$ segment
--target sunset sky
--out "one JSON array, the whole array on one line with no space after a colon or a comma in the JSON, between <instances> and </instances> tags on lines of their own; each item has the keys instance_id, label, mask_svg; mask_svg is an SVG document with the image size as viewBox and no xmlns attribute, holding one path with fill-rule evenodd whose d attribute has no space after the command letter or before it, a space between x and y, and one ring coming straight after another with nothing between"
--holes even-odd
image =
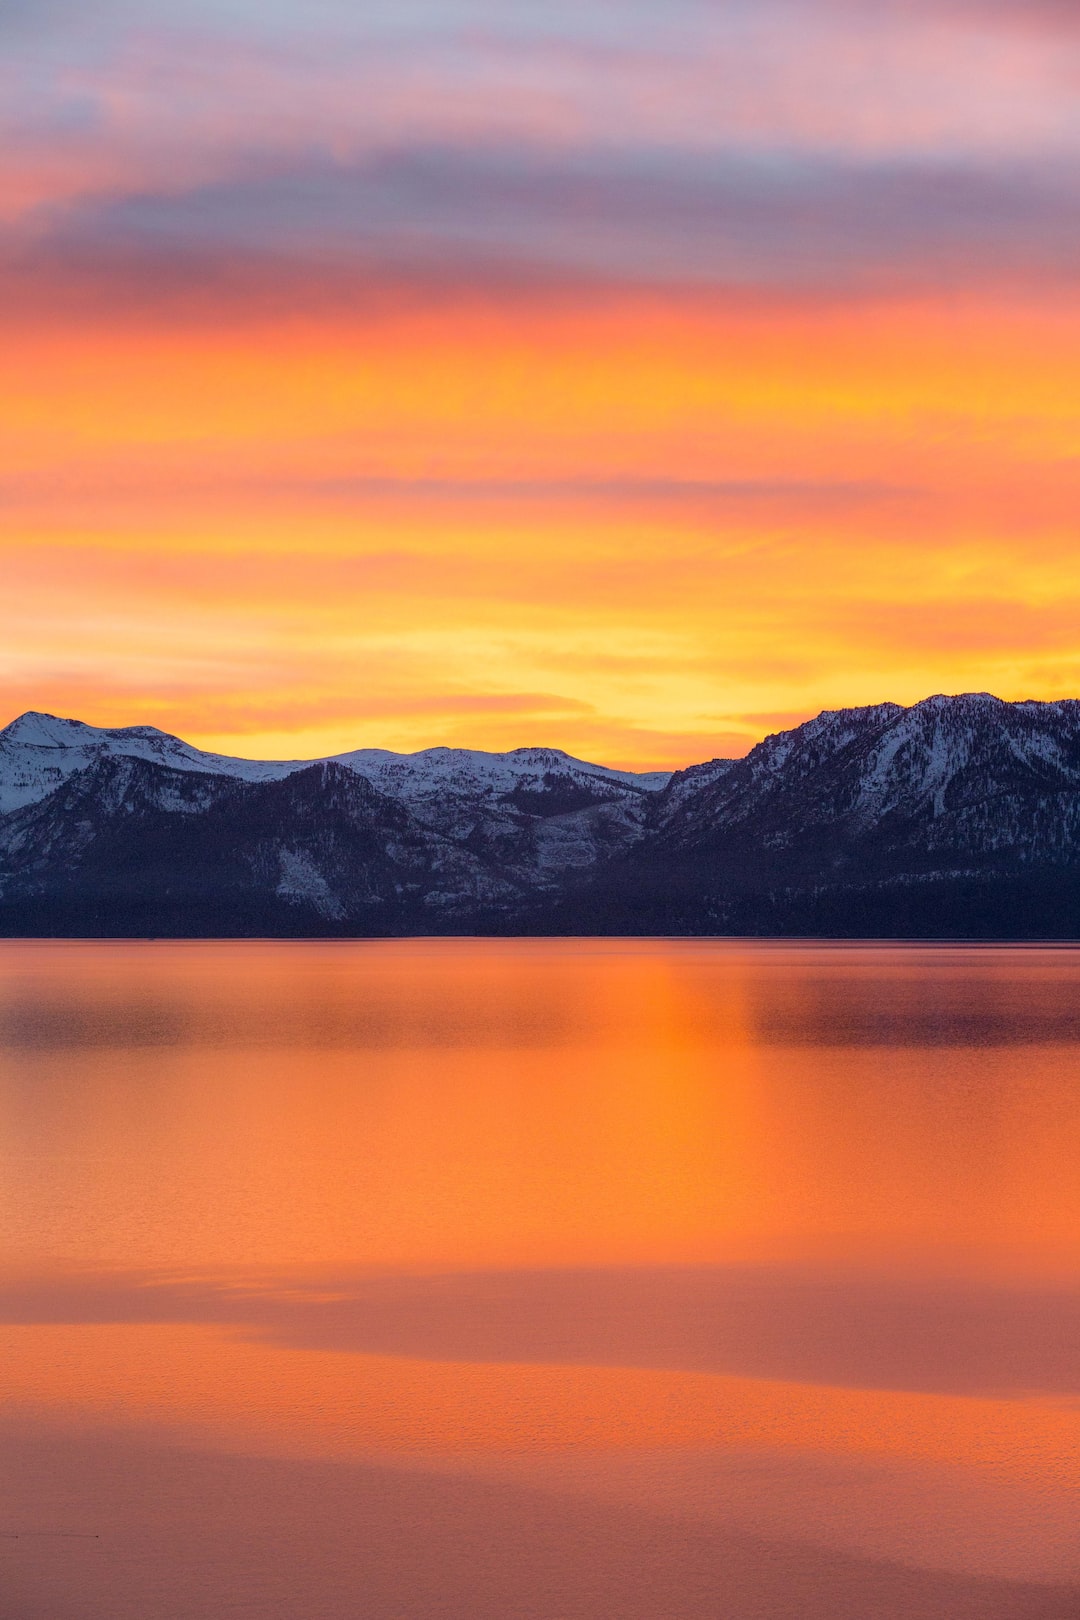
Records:
<instances>
[{"instance_id":1,"label":"sunset sky","mask_svg":"<svg viewBox=\"0 0 1080 1620\"><path fill-rule=\"evenodd\" d=\"M732 753L823 708L976 688L1009 698L1080 695L1080 15L1071 0L569 0L0 0L0 724L31 707L107 725L149 723L234 754L309 756L360 746L552 744L612 764L665 767Z\"/></svg>"}]
</instances>

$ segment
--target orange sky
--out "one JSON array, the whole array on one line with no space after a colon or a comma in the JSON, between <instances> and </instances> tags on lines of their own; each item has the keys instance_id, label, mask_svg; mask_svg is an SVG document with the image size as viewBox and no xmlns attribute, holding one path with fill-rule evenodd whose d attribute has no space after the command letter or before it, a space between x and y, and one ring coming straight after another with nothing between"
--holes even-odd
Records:
<instances>
[{"instance_id":1,"label":"orange sky","mask_svg":"<svg viewBox=\"0 0 1080 1620\"><path fill-rule=\"evenodd\" d=\"M261 15L240 1L173 24L103 12L97 35L9 21L14 58L45 89L11 113L0 190L0 576L4 589L0 722L31 706L104 724L155 723L202 745L242 754L306 756L357 746L552 744L614 764L671 766L745 749L763 734L828 707L970 689L1041 698L1079 692L1080 327L1066 162L1075 152L1076 33L1062 11L1031 12L1022 37L1012 7L970 5L947 34L915 7L854 25L841 0L777 0L787 33L729 29L687 0L673 30L643 3L637 52L605 32L606 7L553 16L541 42L517 5L473 35L464 16L430 33L359 37L331 1L291 56L288 3ZM371 51L390 63L358 124ZM735 93L749 73L762 98Z\"/></svg>"}]
</instances>

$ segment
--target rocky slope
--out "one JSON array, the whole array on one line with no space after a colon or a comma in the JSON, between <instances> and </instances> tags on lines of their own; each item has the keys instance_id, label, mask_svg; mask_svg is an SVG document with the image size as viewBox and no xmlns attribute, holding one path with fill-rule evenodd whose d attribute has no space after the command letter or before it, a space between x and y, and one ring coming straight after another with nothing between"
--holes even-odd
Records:
<instances>
[{"instance_id":1,"label":"rocky slope","mask_svg":"<svg viewBox=\"0 0 1080 1620\"><path fill-rule=\"evenodd\" d=\"M657 800L648 838L606 870L592 900L609 927L629 918L648 930L769 933L1006 935L1080 933L1075 887L1080 862L1080 701L1006 703L984 693L957 697L932 697L908 709L893 704L825 713L796 729L768 738L741 761L679 773Z\"/></svg>"},{"instance_id":2,"label":"rocky slope","mask_svg":"<svg viewBox=\"0 0 1080 1620\"><path fill-rule=\"evenodd\" d=\"M640 839L651 801L668 781L668 773L637 774L608 770L548 749L520 749L504 755L440 748L409 756L367 749L318 762L256 762L207 754L150 727L107 731L45 715L27 714L0 733L0 843L0 929L9 932L184 933L436 932L452 926L500 928L559 889L567 873L589 871Z\"/></svg>"},{"instance_id":3,"label":"rocky slope","mask_svg":"<svg viewBox=\"0 0 1080 1620\"><path fill-rule=\"evenodd\" d=\"M408 757L370 749L315 763L238 761L203 753L150 727L108 732L45 716L24 716L0 734L0 931L12 934L369 934L540 931L1067 937L1080 936L1080 701L1010 704L976 694L834 712L767 739L740 761L716 760L672 776L618 773L542 748L495 755L443 748Z\"/></svg>"}]
</instances>

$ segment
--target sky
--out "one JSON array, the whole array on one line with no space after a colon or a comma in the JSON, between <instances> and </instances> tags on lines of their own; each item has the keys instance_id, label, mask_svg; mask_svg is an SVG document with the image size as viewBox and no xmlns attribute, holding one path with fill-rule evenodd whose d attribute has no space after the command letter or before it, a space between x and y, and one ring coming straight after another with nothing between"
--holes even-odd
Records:
<instances>
[{"instance_id":1,"label":"sky","mask_svg":"<svg viewBox=\"0 0 1080 1620\"><path fill-rule=\"evenodd\" d=\"M357 747L549 745L629 768L672 767L735 753L825 708L979 689L1010 698L1080 695L1080 7L1070 0L543 0L0 0L0 723L31 707L104 725L155 724L206 747L252 756L307 757Z\"/></svg>"}]
</instances>

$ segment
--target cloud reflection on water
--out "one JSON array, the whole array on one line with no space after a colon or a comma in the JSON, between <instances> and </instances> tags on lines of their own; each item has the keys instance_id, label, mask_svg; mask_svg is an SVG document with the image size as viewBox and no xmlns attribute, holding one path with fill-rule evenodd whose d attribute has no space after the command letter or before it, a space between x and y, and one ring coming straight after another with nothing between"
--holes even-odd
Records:
<instances>
[{"instance_id":1,"label":"cloud reflection on water","mask_svg":"<svg viewBox=\"0 0 1080 1620\"><path fill-rule=\"evenodd\" d=\"M266 1345L447 1362L567 1364L676 1369L840 1386L982 1395L1041 1393L1080 1394L1080 1290L1016 1284L848 1273L833 1269L738 1266L499 1271L400 1275L343 1272L243 1279L225 1276L188 1280L152 1273L84 1273L28 1275L0 1280L0 1324L203 1324L234 1328Z\"/></svg>"}]
</instances>

